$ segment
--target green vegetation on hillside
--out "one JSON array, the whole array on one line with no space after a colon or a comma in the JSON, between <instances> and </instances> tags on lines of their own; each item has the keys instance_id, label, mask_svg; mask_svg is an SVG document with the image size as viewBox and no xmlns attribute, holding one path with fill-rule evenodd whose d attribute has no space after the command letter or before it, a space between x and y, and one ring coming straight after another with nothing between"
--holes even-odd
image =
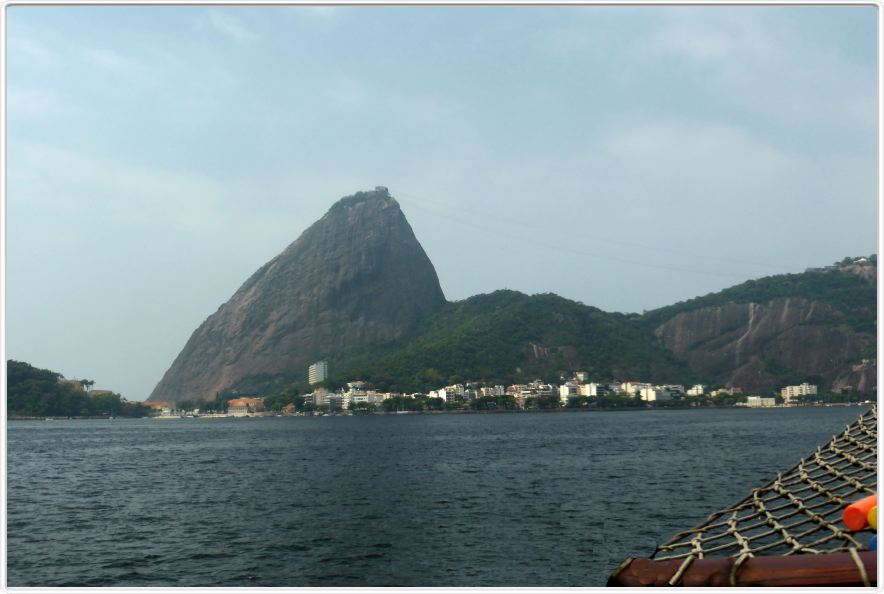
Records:
<instances>
[{"instance_id":1,"label":"green vegetation on hillside","mask_svg":"<svg viewBox=\"0 0 884 594\"><path fill-rule=\"evenodd\" d=\"M36 368L27 363L10 360L7 363L7 414L9 418L20 417L117 416L146 416L149 410L138 403L125 401L119 394L103 392L91 395L82 388L94 384L91 380L82 380L79 386L58 381L64 377L57 372Z\"/></svg>"},{"instance_id":2,"label":"green vegetation on hillside","mask_svg":"<svg viewBox=\"0 0 884 594\"><path fill-rule=\"evenodd\" d=\"M876 284L857 275L833 269L822 271L812 271L796 274L775 275L748 281L721 291L674 304L648 312L641 318L649 327L656 327L681 313L706 307L722 305L729 302L743 303L750 302L762 303L779 298L796 297L828 303L844 315L844 323L857 332L876 333Z\"/></svg>"},{"instance_id":3,"label":"green vegetation on hillside","mask_svg":"<svg viewBox=\"0 0 884 594\"><path fill-rule=\"evenodd\" d=\"M552 294L530 295L504 290L449 303L423 320L403 338L384 344L352 349L328 357L332 376L320 385L333 390L354 379L363 379L378 391L424 392L450 384L474 381L490 385L522 383L535 379L556 383L562 374L580 370L588 372L594 381L637 379L658 383L716 383L717 377L700 377L656 342L653 330L680 313L731 302L766 302L779 298L796 297L828 303L841 314L840 324L873 337L876 329L876 283L838 268L853 264L853 259L847 259L833 267L754 280L714 293L641 314L608 313ZM230 388L279 395L279 406L313 390L306 382L306 368L279 375L258 374L245 377ZM775 360L765 360L769 371L786 384L820 379L797 373ZM875 357L873 342L863 357Z\"/></svg>"},{"instance_id":4,"label":"green vegetation on hillside","mask_svg":"<svg viewBox=\"0 0 884 594\"><path fill-rule=\"evenodd\" d=\"M365 350L344 353L329 360L332 373L330 384L335 387L352 378L364 379L381 390L426 391L451 383L472 380L493 384L518 383L538 378L556 382L561 374L580 369L597 378L647 378L651 381L689 381L695 378L688 369L646 339L638 316L606 312L551 294L529 296L513 291L498 291L447 304L439 311L421 322L415 330L401 340L370 352Z\"/></svg>"}]
</instances>

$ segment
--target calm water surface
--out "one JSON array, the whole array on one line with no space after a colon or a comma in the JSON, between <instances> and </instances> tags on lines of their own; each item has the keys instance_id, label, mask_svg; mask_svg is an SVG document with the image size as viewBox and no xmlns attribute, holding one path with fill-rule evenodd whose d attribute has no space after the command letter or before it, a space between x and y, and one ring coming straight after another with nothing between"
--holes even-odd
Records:
<instances>
[{"instance_id":1,"label":"calm water surface","mask_svg":"<svg viewBox=\"0 0 884 594\"><path fill-rule=\"evenodd\" d=\"M599 586L624 557L650 555L656 543L704 520L709 513L736 501L824 443L867 409L855 408L689 410L559 414L422 415L214 420L13 421L8 423L8 581L11 586Z\"/></svg>"}]
</instances>

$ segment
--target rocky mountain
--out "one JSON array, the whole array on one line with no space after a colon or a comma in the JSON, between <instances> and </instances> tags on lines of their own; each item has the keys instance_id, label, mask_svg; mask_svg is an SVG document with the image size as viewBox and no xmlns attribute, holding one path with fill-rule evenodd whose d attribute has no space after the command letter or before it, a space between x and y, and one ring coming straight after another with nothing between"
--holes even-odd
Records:
<instances>
[{"instance_id":1,"label":"rocky mountain","mask_svg":"<svg viewBox=\"0 0 884 594\"><path fill-rule=\"evenodd\" d=\"M635 379L664 383L698 382L764 392L788 383L815 382L824 390L845 388L868 392L876 386L876 259L848 258L838 264L801 273L766 277L640 315L610 313L551 294L528 296L511 290L446 303L435 271L396 202L384 187L343 198L291 245L252 275L241 288L197 329L151 395L150 400L210 399L231 389L269 394L305 380L307 366L318 359L329 359L332 385L359 378L385 390L421 391L464 380L519 383L538 378L556 381L560 374L582 369L598 380Z\"/></svg>"},{"instance_id":2,"label":"rocky mountain","mask_svg":"<svg viewBox=\"0 0 884 594\"><path fill-rule=\"evenodd\" d=\"M394 341L418 321L446 304L435 270L395 200L384 187L368 192L360 192L342 199L286 249L254 273L227 302L198 327L153 392L148 400L210 399L247 377L270 378L301 379L309 364L348 348Z\"/></svg>"},{"instance_id":3,"label":"rocky mountain","mask_svg":"<svg viewBox=\"0 0 884 594\"><path fill-rule=\"evenodd\" d=\"M726 290L647 314L646 319L657 341L697 374L721 385L766 391L781 385L809 381L834 392L846 387L868 393L876 384L876 261L862 258L821 269L812 269L800 274L775 276L748 282Z\"/></svg>"},{"instance_id":4,"label":"rocky mountain","mask_svg":"<svg viewBox=\"0 0 884 594\"><path fill-rule=\"evenodd\" d=\"M341 352L331 361L342 382L348 377L361 377L384 389L423 390L466 378L494 383L521 382L536 378L558 379L559 375L581 369L597 380L634 378L660 383L689 383L694 381L721 386L733 386L764 393L780 386L807 381L818 384L823 391L847 388L868 393L876 386L876 261L853 258L841 265L749 281L728 289L639 315L609 313L550 294L529 296L511 291L499 291L448 304L421 322L401 340L368 352Z\"/></svg>"}]
</instances>

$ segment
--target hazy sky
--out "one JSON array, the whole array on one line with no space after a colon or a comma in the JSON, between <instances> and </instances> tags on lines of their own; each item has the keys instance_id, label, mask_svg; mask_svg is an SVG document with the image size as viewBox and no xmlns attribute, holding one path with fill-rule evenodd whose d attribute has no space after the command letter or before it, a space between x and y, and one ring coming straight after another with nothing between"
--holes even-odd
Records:
<instances>
[{"instance_id":1,"label":"hazy sky","mask_svg":"<svg viewBox=\"0 0 884 594\"><path fill-rule=\"evenodd\" d=\"M279 252L342 196L384 184L398 200L452 300L503 288L554 293L608 310L640 312L766 275L796 271L877 250L876 15L874 7L338 7L12 7L8 8L7 356L95 382L132 400L145 399L196 327L230 297L252 272Z\"/></svg>"}]
</instances>

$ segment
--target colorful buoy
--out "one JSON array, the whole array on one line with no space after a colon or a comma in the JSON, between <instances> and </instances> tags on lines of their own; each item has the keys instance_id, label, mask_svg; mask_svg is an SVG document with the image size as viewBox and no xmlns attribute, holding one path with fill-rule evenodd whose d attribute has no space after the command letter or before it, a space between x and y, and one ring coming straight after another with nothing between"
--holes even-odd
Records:
<instances>
[{"instance_id":1,"label":"colorful buoy","mask_svg":"<svg viewBox=\"0 0 884 594\"><path fill-rule=\"evenodd\" d=\"M867 517L867 521L869 525L873 530L877 530L877 506L873 506L868 513Z\"/></svg>"},{"instance_id":2,"label":"colorful buoy","mask_svg":"<svg viewBox=\"0 0 884 594\"><path fill-rule=\"evenodd\" d=\"M861 530L866 527L868 519L868 514L872 507L876 507L877 503L877 493L854 502L849 505L844 509L843 516L843 520L848 529L855 531Z\"/></svg>"}]
</instances>

